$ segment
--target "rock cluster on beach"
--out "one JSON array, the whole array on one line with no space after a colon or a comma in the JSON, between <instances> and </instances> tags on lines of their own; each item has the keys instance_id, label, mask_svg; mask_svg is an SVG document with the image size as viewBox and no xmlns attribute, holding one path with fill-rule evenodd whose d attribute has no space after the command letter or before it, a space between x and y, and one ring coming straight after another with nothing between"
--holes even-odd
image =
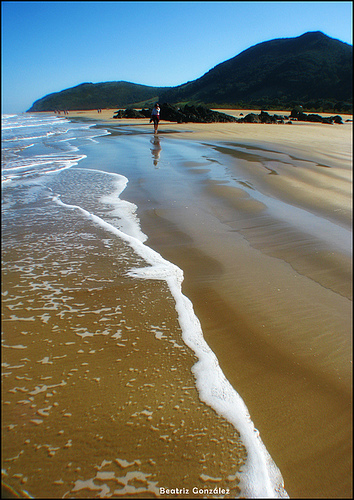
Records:
<instances>
[{"instance_id":1,"label":"rock cluster on beach","mask_svg":"<svg viewBox=\"0 0 354 500\"><path fill-rule=\"evenodd\" d=\"M341 124L343 123L342 119L339 115L327 117L323 117L317 114L307 114L300 110L293 109L290 115L290 119L294 119L298 121L306 121L311 122L326 123L330 124L335 123Z\"/></svg>"},{"instance_id":2,"label":"rock cluster on beach","mask_svg":"<svg viewBox=\"0 0 354 500\"><path fill-rule=\"evenodd\" d=\"M301 111L298 111L294 109L289 116L285 116L276 114L272 115L264 111L259 114L253 113L249 113L244 117L237 120L240 123L270 123L268 124L277 123L285 123L286 119L288 124L294 121L303 121L332 124L334 123L343 124L342 118L338 115L329 117L323 117L319 115L315 114L306 114Z\"/></svg>"},{"instance_id":3,"label":"rock cluster on beach","mask_svg":"<svg viewBox=\"0 0 354 500\"><path fill-rule=\"evenodd\" d=\"M136 110L131 108L128 108L124 110L118 110L114 116L112 117L115 118L146 118L149 117L142 113L143 110L139 112L139 111Z\"/></svg>"},{"instance_id":4,"label":"rock cluster on beach","mask_svg":"<svg viewBox=\"0 0 354 500\"><path fill-rule=\"evenodd\" d=\"M165 103L161 105L161 119L168 121L180 123L185 123L190 122L197 123L238 122L237 118L231 116L226 114L211 110L204 106L185 105L180 107ZM152 108L145 108L139 111L129 108L125 110L119 110L112 118L150 118L151 114Z\"/></svg>"},{"instance_id":5,"label":"rock cluster on beach","mask_svg":"<svg viewBox=\"0 0 354 500\"><path fill-rule=\"evenodd\" d=\"M284 119L288 118L281 115L276 115L278 114L271 115L267 112L261 111L261 113L260 114L252 113L247 114L245 117L237 119L239 123L284 123Z\"/></svg>"},{"instance_id":6,"label":"rock cluster on beach","mask_svg":"<svg viewBox=\"0 0 354 500\"><path fill-rule=\"evenodd\" d=\"M338 115L329 117L325 117L315 114L306 114L301 110L293 109L290 115L286 116L275 114L272 115L264 111L258 114L254 113L250 113L240 119L227 114L211 110L204 106L186 105L178 107L167 103L161 104L161 119L172 122L183 123L220 123L234 122L241 123L257 123L276 124L294 121L304 121L333 124L334 123L342 124L342 118ZM113 118L150 118L151 114L152 108L144 108L139 111L131 108L117 111Z\"/></svg>"}]
</instances>

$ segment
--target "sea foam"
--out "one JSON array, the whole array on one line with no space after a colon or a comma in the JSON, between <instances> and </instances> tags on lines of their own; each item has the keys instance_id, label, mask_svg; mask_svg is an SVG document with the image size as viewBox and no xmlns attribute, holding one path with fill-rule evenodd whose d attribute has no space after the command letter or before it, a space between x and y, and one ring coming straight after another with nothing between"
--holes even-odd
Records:
<instances>
[{"instance_id":1,"label":"sea foam","mask_svg":"<svg viewBox=\"0 0 354 500\"><path fill-rule=\"evenodd\" d=\"M122 218L121 228L116 227L96 215L77 205L66 204L61 200L59 195L53 195L53 201L65 208L79 211L89 220L128 243L137 254L144 259L148 266L141 268L134 268L129 271L129 275L136 278L162 280L167 283L174 299L184 342L194 351L198 358L198 362L192 368L201 400L210 406L227 420L239 431L242 440L247 450L247 461L240 475L240 483L242 495L251 498L262 498L289 497L284 488L283 479L279 470L266 449L257 430L254 426L245 403L225 377L219 365L217 358L204 339L200 322L194 312L192 303L182 292L183 272L180 268L165 259L158 253L145 244L147 238L140 228L139 221L135 214L136 206L120 199L119 196L126 186L128 181L125 177L118 174L106 174L116 177L116 190L112 195L105 197L102 201L113 204Z\"/></svg>"},{"instance_id":2,"label":"sea foam","mask_svg":"<svg viewBox=\"0 0 354 500\"><path fill-rule=\"evenodd\" d=\"M205 341L200 323L194 312L192 302L182 293L183 271L146 245L147 236L141 231L139 220L136 214L136 206L119 198L128 183L128 179L118 174L104 173L115 178L115 192L99 200L113 207L111 212L107 214L111 221L109 222L77 205L71 205L63 202L58 195L52 194L52 200L65 209L79 211L85 217L105 230L126 242L147 263L146 267L130 269L129 273L132 277L166 281L174 299L184 341L197 355L198 361L192 368L201 399L226 419L240 432L241 438L247 450L247 461L240 475L241 494L246 497L261 498L288 497L283 485L283 477L267 451L251 419L246 405L225 377L213 352ZM84 158L72 144L68 144L69 153L65 151L51 155L35 154L27 158L18 156L18 141L27 138L33 140L36 135L40 139L43 134L52 141L55 149L59 142L65 145L68 138L68 120L51 116L47 117L7 115L2 118L2 139L13 143L13 149L9 151L3 175L4 183L15 179L19 181L25 177L34 175L37 182L43 174L54 173L64 168L71 168ZM107 135L107 131L88 130L92 125L70 123L70 139L82 138L90 140L99 135ZM28 130L27 136L24 132L26 127L40 127L34 133ZM55 130L56 134L47 137L48 129L50 134ZM38 388L40 392L48 387Z\"/></svg>"}]
</instances>

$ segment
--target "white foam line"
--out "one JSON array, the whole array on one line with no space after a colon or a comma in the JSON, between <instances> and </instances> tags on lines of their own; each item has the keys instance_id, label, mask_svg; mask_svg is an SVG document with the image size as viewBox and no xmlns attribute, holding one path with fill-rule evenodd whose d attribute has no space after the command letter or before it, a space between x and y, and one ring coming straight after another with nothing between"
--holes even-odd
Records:
<instances>
[{"instance_id":1,"label":"white foam line","mask_svg":"<svg viewBox=\"0 0 354 500\"><path fill-rule=\"evenodd\" d=\"M128 243L151 267L137 268L133 269L128 273L133 277L163 280L167 282L174 298L184 341L196 354L199 360L192 369L196 378L196 383L201 399L226 418L240 432L241 438L247 450L247 461L240 477L240 483L243 495L250 498L262 498L289 497L284 488L283 479L280 472L267 451L251 419L246 405L225 377L219 365L217 358L205 341L200 323L194 312L192 302L182 293L183 271L139 240L126 234L97 216L76 205L64 204L57 195L53 197L53 201L64 207L79 211L86 217Z\"/></svg>"},{"instance_id":2,"label":"white foam line","mask_svg":"<svg viewBox=\"0 0 354 500\"><path fill-rule=\"evenodd\" d=\"M30 160L32 162L19 166L11 166L11 164L2 170L2 187L9 183L17 180L21 181L21 177L15 173L22 171L22 179L26 176L37 174L38 175L43 175L57 173L63 170L69 169L78 164L80 160L86 158L86 155L76 156L73 155L71 158L63 156L45 158L44 156L38 159L34 162L35 157ZM16 165L16 159L12 164L12 165ZM36 167L41 167L41 170L36 169Z\"/></svg>"},{"instance_id":3,"label":"white foam line","mask_svg":"<svg viewBox=\"0 0 354 500\"><path fill-rule=\"evenodd\" d=\"M55 125L66 122L66 120L62 120L59 119L55 120L43 120L37 121L33 123L29 122L18 124L19 123L7 124L2 125L2 129L5 130L17 129L22 128L39 127L44 125L48 125L55 124Z\"/></svg>"}]
</instances>

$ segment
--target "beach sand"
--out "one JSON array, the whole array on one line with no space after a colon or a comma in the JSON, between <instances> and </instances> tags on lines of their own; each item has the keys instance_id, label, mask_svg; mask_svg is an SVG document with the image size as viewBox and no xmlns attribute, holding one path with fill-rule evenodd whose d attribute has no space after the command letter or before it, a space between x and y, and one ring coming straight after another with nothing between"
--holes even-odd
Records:
<instances>
[{"instance_id":1,"label":"beach sand","mask_svg":"<svg viewBox=\"0 0 354 500\"><path fill-rule=\"evenodd\" d=\"M146 262L133 254L128 246L118 238L109 239L109 233L86 222L80 215L75 216L50 205L45 212L29 210L28 219L16 228L7 225L3 235L3 283L2 318L5 341L2 345L3 363L2 460L3 498L11 498L11 487L22 498L28 491L32 498L80 498L132 496L136 498L159 497L160 488L180 488L179 497L188 498L192 487L203 490L218 487L235 497L240 494L238 473L246 458L246 451L235 428L200 399L192 369L198 359L183 340L174 300L166 283L160 280L138 280L126 274L133 268L146 267ZM66 176L81 174L68 169ZM200 498L203 494L195 493L193 497ZM97 175L90 182L99 181Z\"/></svg>"},{"instance_id":2,"label":"beach sand","mask_svg":"<svg viewBox=\"0 0 354 500\"><path fill-rule=\"evenodd\" d=\"M180 139L205 145L205 152L199 161L184 161L185 174L199 193L178 206L172 205L173 189L162 196L158 185L145 188L151 198L158 200L158 208L152 209L132 179L122 197L137 204L143 232L149 236L147 244L184 271L183 293L192 301L195 312L201 323L205 339L216 355L226 377L243 399L268 451L282 473L289 496L301 498L352 498L352 262L351 251L352 199L352 122L336 125L297 123L277 125L253 124L176 124L162 121L159 126L159 136L175 140L177 148ZM69 112L68 118L100 121L113 127L131 127L152 130L149 120L113 120L114 110L104 110L99 114L95 111ZM229 169L238 183L237 187L228 185L212 166ZM220 110L239 117L241 111ZM341 115L344 120L353 118Z\"/></svg>"},{"instance_id":3,"label":"beach sand","mask_svg":"<svg viewBox=\"0 0 354 500\"><path fill-rule=\"evenodd\" d=\"M186 164L194 183L197 176L204 187L203 196L215 217L200 211L196 199L188 211L184 207L139 213L143 229L149 236L148 244L183 269L185 276L183 291L192 301L206 340L217 356L225 375L243 398L269 452L282 473L288 495L295 497L352 497L352 279L351 242L352 206L352 121L352 116L342 115L344 125L330 125L296 122L278 125L258 124L172 124L161 120L158 133L169 132L168 137L210 144L222 154L223 161L231 170L237 161L239 181L268 196L252 199L246 191L226 185L218 178L206 181L203 172L210 170L208 157L194 164ZM149 120L113 120L111 111L104 111L100 117L121 126L146 127ZM296 224L293 228L276 216L292 204ZM342 228L349 234L336 236L336 227ZM77 113L96 120L95 112ZM302 228L308 224L315 229L312 234ZM224 111L239 117L241 111ZM263 210L270 205L274 216ZM319 243L317 238L327 240L328 244ZM317 217L306 220L309 213Z\"/></svg>"}]
</instances>

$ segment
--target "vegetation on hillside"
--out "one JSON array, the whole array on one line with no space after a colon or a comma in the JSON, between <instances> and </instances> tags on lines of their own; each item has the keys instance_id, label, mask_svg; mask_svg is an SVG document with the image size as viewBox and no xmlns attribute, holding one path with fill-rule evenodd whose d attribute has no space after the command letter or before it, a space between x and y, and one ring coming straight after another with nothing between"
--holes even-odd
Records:
<instances>
[{"instance_id":1,"label":"vegetation on hillside","mask_svg":"<svg viewBox=\"0 0 354 500\"><path fill-rule=\"evenodd\" d=\"M105 82L103 83L84 83L74 87L56 93L50 94L35 102L29 110L30 112L37 111L76 110L86 110L90 109L123 107L139 101L148 102L157 100L162 87L152 87L126 82ZM162 90L166 90L165 86Z\"/></svg>"},{"instance_id":2,"label":"vegetation on hillside","mask_svg":"<svg viewBox=\"0 0 354 500\"><path fill-rule=\"evenodd\" d=\"M330 38L320 32L305 34L296 38L280 39L262 43L248 49L237 56L218 65L197 80L167 90L163 96L168 102L176 102L190 100L204 103L210 107L232 107L256 109L290 109L300 104L308 110L345 112L352 110L352 46Z\"/></svg>"},{"instance_id":3,"label":"vegetation on hillside","mask_svg":"<svg viewBox=\"0 0 354 500\"><path fill-rule=\"evenodd\" d=\"M320 32L311 32L295 38L276 39L253 46L233 58L218 65L199 78L176 87L150 87L127 82L85 83L45 97L35 102L29 111L44 111L105 108L147 107L157 100L172 104L205 105L210 108L269 109L291 110L298 105L302 105L304 110L309 111L344 113L352 112L353 60L353 50L352 46L331 38Z\"/></svg>"}]
</instances>

